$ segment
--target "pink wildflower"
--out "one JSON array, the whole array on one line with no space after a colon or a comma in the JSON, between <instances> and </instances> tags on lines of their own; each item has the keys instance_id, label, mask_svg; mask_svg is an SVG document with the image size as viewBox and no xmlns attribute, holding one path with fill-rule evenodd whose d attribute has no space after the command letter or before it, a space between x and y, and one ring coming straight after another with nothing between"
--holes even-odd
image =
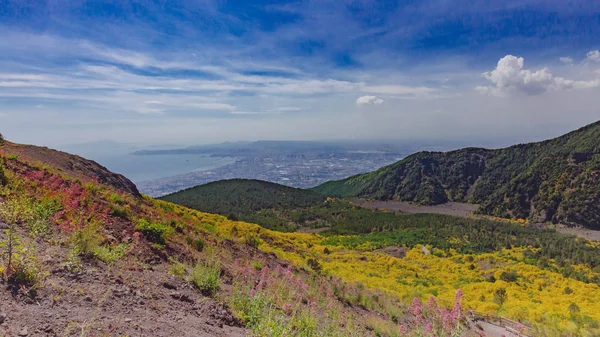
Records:
<instances>
[{"instance_id":1,"label":"pink wildflower","mask_svg":"<svg viewBox=\"0 0 600 337\"><path fill-rule=\"evenodd\" d=\"M434 296L430 296L428 303L428 309L433 310L437 308L437 303Z\"/></svg>"},{"instance_id":2,"label":"pink wildflower","mask_svg":"<svg viewBox=\"0 0 600 337\"><path fill-rule=\"evenodd\" d=\"M400 325L399 330L402 335L406 335L408 332L408 328L404 325Z\"/></svg>"},{"instance_id":3,"label":"pink wildflower","mask_svg":"<svg viewBox=\"0 0 600 337\"><path fill-rule=\"evenodd\" d=\"M420 319L422 315L422 308L421 303L418 298L415 297L412 302L408 309L411 314Z\"/></svg>"},{"instance_id":4,"label":"pink wildflower","mask_svg":"<svg viewBox=\"0 0 600 337\"><path fill-rule=\"evenodd\" d=\"M458 289L456 292L454 300L454 305L452 310L452 314L454 318L454 319L458 320L458 319L462 318L463 314L462 313L462 307L461 302L463 295L463 294L462 290Z\"/></svg>"},{"instance_id":5,"label":"pink wildflower","mask_svg":"<svg viewBox=\"0 0 600 337\"><path fill-rule=\"evenodd\" d=\"M433 324L430 322L428 322L425 328L425 332L429 334L433 332Z\"/></svg>"},{"instance_id":6,"label":"pink wildflower","mask_svg":"<svg viewBox=\"0 0 600 337\"><path fill-rule=\"evenodd\" d=\"M518 323L515 327L515 328L518 332L523 333L525 331L525 327L523 325L519 324Z\"/></svg>"}]
</instances>

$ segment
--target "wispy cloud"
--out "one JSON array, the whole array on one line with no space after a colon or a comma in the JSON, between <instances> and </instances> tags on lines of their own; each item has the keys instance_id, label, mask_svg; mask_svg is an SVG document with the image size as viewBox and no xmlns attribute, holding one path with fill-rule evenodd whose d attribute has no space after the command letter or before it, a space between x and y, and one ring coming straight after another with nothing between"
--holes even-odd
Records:
<instances>
[{"instance_id":1,"label":"wispy cloud","mask_svg":"<svg viewBox=\"0 0 600 337\"><path fill-rule=\"evenodd\" d=\"M570 64L573 63L573 59L570 57L560 57L559 60L564 63L566 64Z\"/></svg>"},{"instance_id":2,"label":"wispy cloud","mask_svg":"<svg viewBox=\"0 0 600 337\"><path fill-rule=\"evenodd\" d=\"M80 138L109 134L116 138L137 139L144 135L193 141L198 134L228 137L248 137L244 126L251 121L264 137L272 134L301 138L300 125L307 134L337 137L380 137L387 126L408 121L419 127L406 128L404 135L440 135L430 127L444 121L476 120L467 111L471 105L483 106L487 96L474 93L472 87L495 96L505 96L504 104L515 103L520 96L533 99L525 112L520 106L507 107L523 120L541 110L548 114L548 94L588 93L587 100L578 96L578 102L591 102L592 93L574 89L598 87L599 39L595 33L600 27L595 15L600 7L591 1L574 9L559 1L541 6L538 0L491 2L483 5L464 0L453 2L438 0L406 3L376 2L302 1L276 5L208 0L182 2L177 6L167 6L152 0L144 2L144 12L135 12L126 0L107 7L88 2L83 12L81 2L63 2L59 8L49 3L26 9L19 1L0 8L0 107L7 136L47 140L78 134ZM383 124L360 112L375 105ZM526 55L527 67L522 58L503 59L494 67L499 55ZM577 115L582 120L591 119L589 106ZM334 131L320 124L343 123L344 127ZM162 128L162 124L175 128L171 134ZM431 116L441 105L445 109ZM187 134L185 130L203 130Z\"/></svg>"},{"instance_id":3,"label":"wispy cloud","mask_svg":"<svg viewBox=\"0 0 600 337\"><path fill-rule=\"evenodd\" d=\"M151 114L183 111L222 111L237 115L250 114L267 114L255 109L256 103L247 99L240 102L239 95L263 100L267 97L287 97L291 100L319 95L330 95L365 92L371 93L421 95L437 90L421 86L368 84L364 82L321 77L297 68L281 67L265 64L229 61L222 64L197 65L193 61L193 56L186 59L181 55L176 59L159 59L149 54L95 44L88 41L71 41L63 38L46 35L42 37L19 35L28 41L40 39L53 42L48 44L53 56L59 58L78 58L79 62L55 65L44 70L22 64L22 73L0 73L0 87L4 88L0 97L11 98L28 98L36 101L45 100L61 101L65 104L74 101L96 107L103 103L106 109ZM302 107L281 107L270 110L282 112L301 111ZM77 52L73 53L69 46L78 46ZM197 76L199 70L207 76ZM281 76L282 72L294 76Z\"/></svg>"}]
</instances>

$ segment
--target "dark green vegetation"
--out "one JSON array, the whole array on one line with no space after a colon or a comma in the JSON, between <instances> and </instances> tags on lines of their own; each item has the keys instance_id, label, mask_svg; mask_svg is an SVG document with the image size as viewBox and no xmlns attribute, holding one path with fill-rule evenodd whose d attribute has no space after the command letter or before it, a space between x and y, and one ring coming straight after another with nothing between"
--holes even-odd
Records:
<instances>
[{"instance_id":1,"label":"dark green vegetation","mask_svg":"<svg viewBox=\"0 0 600 337\"><path fill-rule=\"evenodd\" d=\"M201 211L224 215L233 220L245 221L260 224L267 228L285 231L297 229L297 224L306 222L302 215L298 210L323 204L326 197L314 192L285 186L273 183L256 180L234 179L214 182L194 187L165 196L160 199L178 204Z\"/></svg>"},{"instance_id":2,"label":"dark green vegetation","mask_svg":"<svg viewBox=\"0 0 600 337\"><path fill-rule=\"evenodd\" d=\"M487 253L514 247L531 247L526 253L527 262L560 272L564 275L587 282L600 282L600 249L592 247L584 240L550 230L544 230L481 219L471 219L432 214L399 215L394 213L371 210L357 207L345 201L330 199L326 200L312 192L300 190L266 182L245 180L228 180L200 186L168 196L163 199L205 211L216 211L262 225L267 228L285 231L295 230L300 227L329 227L323 235L338 234L360 234L342 237L333 235L326 242L332 245L342 245L352 249L364 249L371 250L392 246L403 246L414 247L420 244L429 244L435 248L434 253L453 250L468 254ZM595 277L573 269L572 264L584 264L595 270Z\"/></svg>"},{"instance_id":3,"label":"dark green vegetation","mask_svg":"<svg viewBox=\"0 0 600 337\"><path fill-rule=\"evenodd\" d=\"M324 195L338 197L360 197L381 200L402 200L426 205L439 204L451 201L467 202L480 204L479 213L509 218L527 218L532 221L560 223L571 225L581 225L591 228L600 229L600 121L560 137L542 142L516 145L508 148L493 150L477 148L468 148L450 152L421 152L373 172L354 176L344 180L328 182L312 189Z\"/></svg>"}]
</instances>

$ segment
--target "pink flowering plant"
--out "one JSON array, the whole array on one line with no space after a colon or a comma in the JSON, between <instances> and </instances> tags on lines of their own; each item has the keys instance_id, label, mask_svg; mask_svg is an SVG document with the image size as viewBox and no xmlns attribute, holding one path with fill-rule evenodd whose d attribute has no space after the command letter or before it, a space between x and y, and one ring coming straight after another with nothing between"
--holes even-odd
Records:
<instances>
[{"instance_id":1,"label":"pink flowering plant","mask_svg":"<svg viewBox=\"0 0 600 337\"><path fill-rule=\"evenodd\" d=\"M451 310L439 306L434 297L432 295L426 304L422 304L418 298L414 298L408 309L410 320L409 324L400 325L399 331L401 336L420 337L461 337L468 327L468 324L462 306L463 292L459 288L456 292Z\"/></svg>"},{"instance_id":2,"label":"pink flowering plant","mask_svg":"<svg viewBox=\"0 0 600 337\"><path fill-rule=\"evenodd\" d=\"M232 300L232 309L256 335L281 336L295 335L300 336L329 336L328 332L339 331L340 325L346 325L350 328L347 322L341 323L339 315L341 304L333 299L333 292L330 284L309 278L304 279L295 273L291 265L285 268L279 265L274 268L265 266L259 271L249 265L240 270L236 277L234 294Z\"/></svg>"}]
</instances>

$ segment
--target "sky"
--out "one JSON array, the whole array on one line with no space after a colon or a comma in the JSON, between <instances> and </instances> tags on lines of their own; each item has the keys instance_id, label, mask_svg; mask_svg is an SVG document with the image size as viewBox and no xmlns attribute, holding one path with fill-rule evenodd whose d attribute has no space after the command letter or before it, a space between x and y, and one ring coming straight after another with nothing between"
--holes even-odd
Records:
<instances>
[{"instance_id":1,"label":"sky","mask_svg":"<svg viewBox=\"0 0 600 337\"><path fill-rule=\"evenodd\" d=\"M553 137L600 119L600 1L528 0L330 1L229 1L209 0L163 1L0 0L0 130L8 140L50 146L107 140L140 144L197 144L244 140L311 140L336 139L411 140L459 140L474 144L504 145Z\"/></svg>"}]
</instances>

